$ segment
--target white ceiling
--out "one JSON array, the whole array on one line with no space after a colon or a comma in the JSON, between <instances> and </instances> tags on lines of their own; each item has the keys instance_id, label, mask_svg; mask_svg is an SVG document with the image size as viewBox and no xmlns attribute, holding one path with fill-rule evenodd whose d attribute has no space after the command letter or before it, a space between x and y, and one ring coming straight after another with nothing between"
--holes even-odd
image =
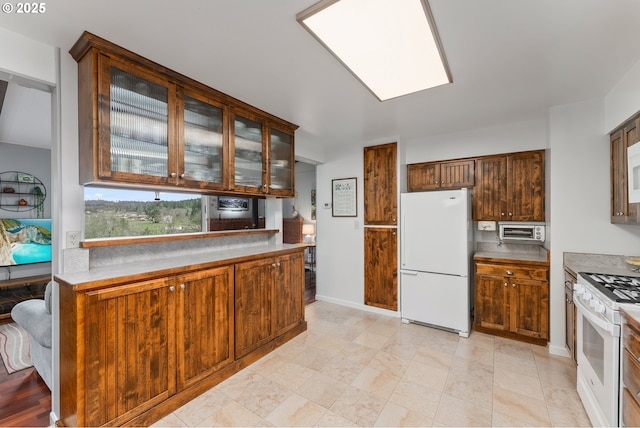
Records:
<instances>
[{"instance_id":1,"label":"white ceiling","mask_svg":"<svg viewBox=\"0 0 640 428\"><path fill-rule=\"evenodd\" d=\"M431 0L430 4L453 77L451 84L381 103L344 68L295 21L296 14L313 4L316 0L193 0L186 1L148 0L113 0L109 1L58 0L46 3L47 11L40 15L0 14L0 26L48 44L61 47L64 56L84 29L239 99L299 125L296 136L298 143L328 146L383 139L387 137L407 139L503 124L544 116L548 107L604 96L640 58L638 31L640 19L640 0Z\"/></svg>"}]
</instances>

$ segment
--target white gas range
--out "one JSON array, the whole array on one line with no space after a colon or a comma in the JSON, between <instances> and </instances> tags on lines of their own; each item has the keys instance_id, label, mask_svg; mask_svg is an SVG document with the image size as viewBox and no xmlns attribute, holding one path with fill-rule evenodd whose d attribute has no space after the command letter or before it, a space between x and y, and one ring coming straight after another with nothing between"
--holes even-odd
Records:
<instances>
[{"instance_id":1,"label":"white gas range","mask_svg":"<svg viewBox=\"0 0 640 428\"><path fill-rule=\"evenodd\" d=\"M620 426L620 384L621 324L619 311L622 306L640 304L640 278L636 276L603 274L580 272L574 288L574 300L577 312L576 318L576 348L578 368L577 373L577 389L593 425L598 426Z\"/></svg>"}]
</instances>

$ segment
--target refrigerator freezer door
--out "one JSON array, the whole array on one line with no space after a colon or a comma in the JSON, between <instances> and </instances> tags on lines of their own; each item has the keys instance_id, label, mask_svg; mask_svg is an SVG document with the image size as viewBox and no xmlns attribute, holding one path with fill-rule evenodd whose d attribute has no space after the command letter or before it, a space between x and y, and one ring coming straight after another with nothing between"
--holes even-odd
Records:
<instances>
[{"instance_id":1,"label":"refrigerator freezer door","mask_svg":"<svg viewBox=\"0 0 640 428\"><path fill-rule=\"evenodd\" d=\"M457 275L468 276L471 256L472 240L472 224L470 218L470 199L467 189L460 190L404 193L401 196L401 269Z\"/></svg>"},{"instance_id":2,"label":"refrigerator freezer door","mask_svg":"<svg viewBox=\"0 0 640 428\"><path fill-rule=\"evenodd\" d=\"M402 290L401 295L401 314L403 319L427 324L456 331L463 337L468 337L471 328L469 278L456 276L407 271L401 271Z\"/></svg>"}]
</instances>

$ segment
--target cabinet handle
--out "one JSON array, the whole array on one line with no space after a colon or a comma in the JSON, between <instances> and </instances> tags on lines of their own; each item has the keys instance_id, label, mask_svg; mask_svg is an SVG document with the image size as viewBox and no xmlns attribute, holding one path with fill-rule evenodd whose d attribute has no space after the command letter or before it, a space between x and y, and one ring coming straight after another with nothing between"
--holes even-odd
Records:
<instances>
[{"instance_id":1,"label":"cabinet handle","mask_svg":"<svg viewBox=\"0 0 640 428\"><path fill-rule=\"evenodd\" d=\"M171 172L170 175L170 177L174 178L178 175L174 172Z\"/></svg>"},{"instance_id":2,"label":"cabinet handle","mask_svg":"<svg viewBox=\"0 0 640 428\"><path fill-rule=\"evenodd\" d=\"M183 289L185 289L185 285L183 282L181 285L180 283L180 288Z\"/></svg>"},{"instance_id":3,"label":"cabinet handle","mask_svg":"<svg viewBox=\"0 0 640 428\"><path fill-rule=\"evenodd\" d=\"M502 214L500 215L505 216L505 213L503 212L500 213Z\"/></svg>"},{"instance_id":4,"label":"cabinet handle","mask_svg":"<svg viewBox=\"0 0 640 428\"><path fill-rule=\"evenodd\" d=\"M507 287L508 285L507 281L506 283L505 281L504 286Z\"/></svg>"},{"instance_id":5,"label":"cabinet handle","mask_svg":"<svg viewBox=\"0 0 640 428\"><path fill-rule=\"evenodd\" d=\"M439 181L435 181L435 184L439 184Z\"/></svg>"},{"instance_id":6,"label":"cabinet handle","mask_svg":"<svg viewBox=\"0 0 640 428\"><path fill-rule=\"evenodd\" d=\"M183 174L180 174L180 178L183 179L185 178L185 173L181 173Z\"/></svg>"},{"instance_id":7,"label":"cabinet handle","mask_svg":"<svg viewBox=\"0 0 640 428\"><path fill-rule=\"evenodd\" d=\"M280 267L281 263L279 262L275 264L278 265L276 266Z\"/></svg>"},{"instance_id":8,"label":"cabinet handle","mask_svg":"<svg viewBox=\"0 0 640 428\"><path fill-rule=\"evenodd\" d=\"M276 267L276 264L274 263L272 263L272 267Z\"/></svg>"},{"instance_id":9,"label":"cabinet handle","mask_svg":"<svg viewBox=\"0 0 640 428\"><path fill-rule=\"evenodd\" d=\"M640 355L639 355L637 356L636 357L637 361L640 362Z\"/></svg>"},{"instance_id":10,"label":"cabinet handle","mask_svg":"<svg viewBox=\"0 0 640 428\"><path fill-rule=\"evenodd\" d=\"M169 289L171 292L175 291L175 285L174 287L173 285L169 287Z\"/></svg>"},{"instance_id":11,"label":"cabinet handle","mask_svg":"<svg viewBox=\"0 0 640 428\"><path fill-rule=\"evenodd\" d=\"M516 285L515 282L514 284L513 282L512 287L514 287L515 289Z\"/></svg>"},{"instance_id":12,"label":"cabinet handle","mask_svg":"<svg viewBox=\"0 0 640 428\"><path fill-rule=\"evenodd\" d=\"M507 270L506 273L508 275L513 275L513 271L509 270Z\"/></svg>"},{"instance_id":13,"label":"cabinet handle","mask_svg":"<svg viewBox=\"0 0 640 428\"><path fill-rule=\"evenodd\" d=\"M512 216L513 215L510 211L509 214L509 216Z\"/></svg>"},{"instance_id":14,"label":"cabinet handle","mask_svg":"<svg viewBox=\"0 0 640 428\"><path fill-rule=\"evenodd\" d=\"M395 231L391 233L393 234L391 235L396 236L396 232Z\"/></svg>"}]
</instances>

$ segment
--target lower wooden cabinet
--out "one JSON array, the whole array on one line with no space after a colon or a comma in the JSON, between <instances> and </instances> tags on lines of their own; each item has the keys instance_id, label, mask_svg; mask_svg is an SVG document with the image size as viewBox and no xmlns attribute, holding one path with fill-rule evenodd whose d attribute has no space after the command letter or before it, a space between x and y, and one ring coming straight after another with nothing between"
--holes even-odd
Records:
<instances>
[{"instance_id":1,"label":"lower wooden cabinet","mask_svg":"<svg viewBox=\"0 0 640 428\"><path fill-rule=\"evenodd\" d=\"M640 426L640 313L636 310L627 311L624 307L621 312L622 314L622 339L623 345L621 353L621 358L622 386L621 390L622 410L622 418L619 425L627 427Z\"/></svg>"},{"instance_id":2,"label":"lower wooden cabinet","mask_svg":"<svg viewBox=\"0 0 640 428\"><path fill-rule=\"evenodd\" d=\"M576 348L576 311L575 304L573 300L573 285L578 279L570 273L565 270L565 343L571 357L575 363L577 363Z\"/></svg>"},{"instance_id":3,"label":"lower wooden cabinet","mask_svg":"<svg viewBox=\"0 0 640 428\"><path fill-rule=\"evenodd\" d=\"M396 228L367 227L365 231L365 247L364 252L365 268L364 304L396 311L398 307L397 298L398 294L397 275L397 232Z\"/></svg>"},{"instance_id":4,"label":"lower wooden cabinet","mask_svg":"<svg viewBox=\"0 0 640 428\"><path fill-rule=\"evenodd\" d=\"M287 254L258 257L254 260L163 277L109 285L85 283L80 286L66 283L58 278L60 295L60 362L61 419L65 426L94 426L150 423L173 410L305 329L304 312L304 248ZM253 351L254 356L246 362L242 359Z\"/></svg>"},{"instance_id":5,"label":"lower wooden cabinet","mask_svg":"<svg viewBox=\"0 0 640 428\"><path fill-rule=\"evenodd\" d=\"M302 254L270 258L235 265L236 280L235 285L235 348L236 358L241 357L256 349L294 326L304 317L304 288L298 285L298 278L304 278L304 259Z\"/></svg>"},{"instance_id":6,"label":"lower wooden cabinet","mask_svg":"<svg viewBox=\"0 0 640 428\"><path fill-rule=\"evenodd\" d=\"M475 309L474 324L476 330L545 345L549 337L549 297L548 266L533 265L508 260L496 259L479 262L476 258L475 267Z\"/></svg>"}]
</instances>

